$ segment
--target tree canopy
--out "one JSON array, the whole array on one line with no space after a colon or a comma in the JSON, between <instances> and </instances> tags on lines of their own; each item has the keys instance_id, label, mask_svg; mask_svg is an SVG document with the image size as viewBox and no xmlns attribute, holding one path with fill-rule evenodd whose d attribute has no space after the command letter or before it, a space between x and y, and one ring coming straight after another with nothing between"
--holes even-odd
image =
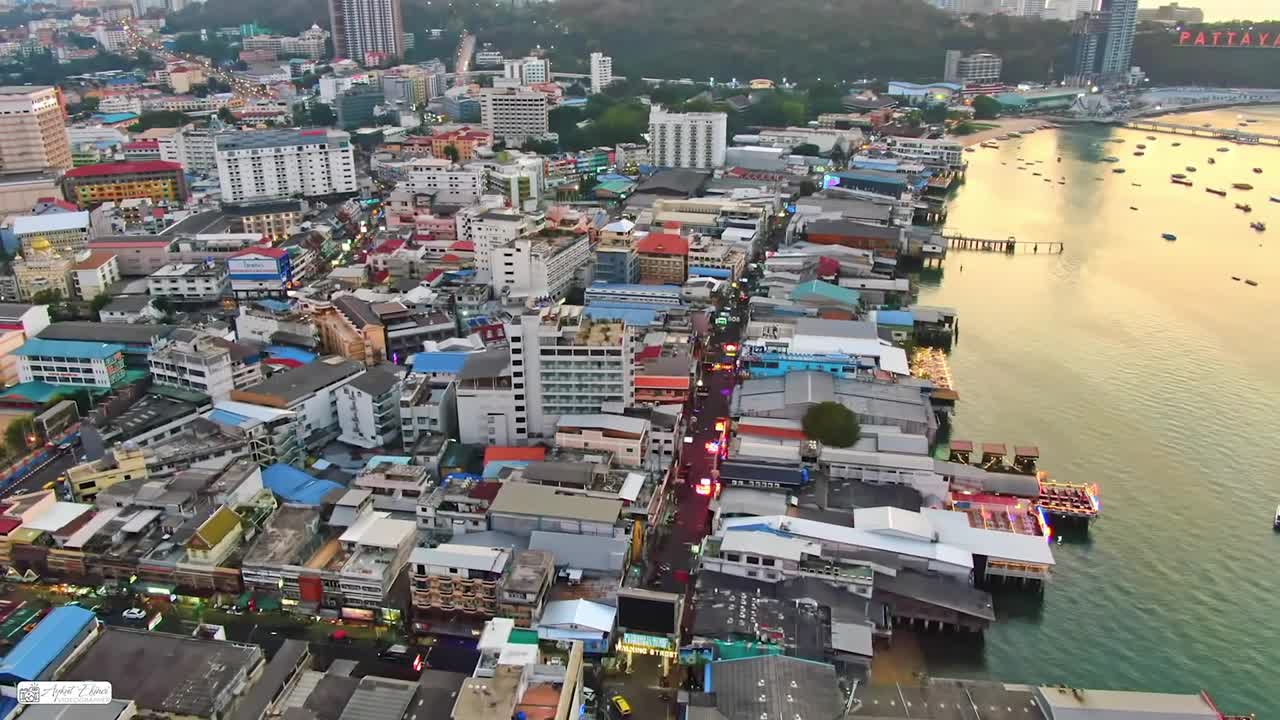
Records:
<instances>
[{"instance_id":1,"label":"tree canopy","mask_svg":"<svg viewBox=\"0 0 1280 720\"><path fill-rule=\"evenodd\" d=\"M840 403L829 401L816 404L805 413L802 422L803 430L807 438L835 447L850 447L856 443L860 435L860 424L855 413Z\"/></svg>"},{"instance_id":2,"label":"tree canopy","mask_svg":"<svg viewBox=\"0 0 1280 720\"><path fill-rule=\"evenodd\" d=\"M129 126L129 131L137 133L153 128L167 128L180 127L191 122L191 118L183 113L176 111L149 111L142 114L135 123Z\"/></svg>"},{"instance_id":3,"label":"tree canopy","mask_svg":"<svg viewBox=\"0 0 1280 720\"><path fill-rule=\"evenodd\" d=\"M999 116L1001 108L1000 103L990 96L982 95L975 98L972 105L975 119L993 119Z\"/></svg>"}]
</instances>

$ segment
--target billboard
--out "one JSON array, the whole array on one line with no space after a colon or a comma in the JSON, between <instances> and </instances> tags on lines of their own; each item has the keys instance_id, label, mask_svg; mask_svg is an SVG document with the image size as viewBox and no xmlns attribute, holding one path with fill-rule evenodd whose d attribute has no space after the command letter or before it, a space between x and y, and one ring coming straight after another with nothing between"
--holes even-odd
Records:
<instances>
[{"instance_id":1,"label":"billboard","mask_svg":"<svg viewBox=\"0 0 1280 720\"><path fill-rule=\"evenodd\" d=\"M269 274L276 275L281 273L278 261L274 258L262 257L243 256L228 259L227 263L229 274Z\"/></svg>"},{"instance_id":2,"label":"billboard","mask_svg":"<svg viewBox=\"0 0 1280 720\"><path fill-rule=\"evenodd\" d=\"M649 591L633 588L618 590L617 599L617 623L619 628L635 633L660 636L673 636L679 633L678 609L680 604L680 595Z\"/></svg>"},{"instance_id":3,"label":"billboard","mask_svg":"<svg viewBox=\"0 0 1280 720\"><path fill-rule=\"evenodd\" d=\"M1220 47L1243 48L1280 48L1280 33L1250 30L1236 31L1200 31L1183 29L1179 34L1177 45L1189 47Z\"/></svg>"}]
</instances>

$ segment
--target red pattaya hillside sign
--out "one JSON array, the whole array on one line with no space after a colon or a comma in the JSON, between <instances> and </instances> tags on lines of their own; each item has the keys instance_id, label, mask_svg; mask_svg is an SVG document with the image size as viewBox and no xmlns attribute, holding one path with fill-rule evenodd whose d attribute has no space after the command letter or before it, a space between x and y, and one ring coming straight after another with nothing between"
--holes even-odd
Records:
<instances>
[{"instance_id":1,"label":"red pattaya hillside sign","mask_svg":"<svg viewBox=\"0 0 1280 720\"><path fill-rule=\"evenodd\" d=\"M1177 46L1230 47L1280 48L1280 33L1253 31L1228 31L1196 32L1184 30L1179 33Z\"/></svg>"}]
</instances>

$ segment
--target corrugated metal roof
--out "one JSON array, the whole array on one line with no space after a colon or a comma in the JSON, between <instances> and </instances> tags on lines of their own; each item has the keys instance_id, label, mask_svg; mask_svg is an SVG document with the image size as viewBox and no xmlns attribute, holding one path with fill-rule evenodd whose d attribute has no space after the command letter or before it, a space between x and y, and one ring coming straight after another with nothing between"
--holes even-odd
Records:
<instances>
[{"instance_id":1,"label":"corrugated metal roof","mask_svg":"<svg viewBox=\"0 0 1280 720\"><path fill-rule=\"evenodd\" d=\"M29 340L16 350L14 354L27 357L39 356L105 360L124 351L124 346L112 343L103 343L68 340L49 340L38 338L34 338Z\"/></svg>"},{"instance_id":2,"label":"corrugated metal roof","mask_svg":"<svg viewBox=\"0 0 1280 720\"><path fill-rule=\"evenodd\" d=\"M36 680L46 668L58 658L87 626L97 622L95 614L87 609L74 606L61 606L54 609L4 657L4 661L0 665L0 678L11 682Z\"/></svg>"},{"instance_id":3,"label":"corrugated metal roof","mask_svg":"<svg viewBox=\"0 0 1280 720\"><path fill-rule=\"evenodd\" d=\"M417 684L388 678L367 676L361 680L342 713L339 720L401 720L405 714L417 691Z\"/></svg>"},{"instance_id":4,"label":"corrugated metal roof","mask_svg":"<svg viewBox=\"0 0 1280 720\"><path fill-rule=\"evenodd\" d=\"M14 219L13 230L14 234L18 236L43 233L62 232L70 230L88 229L90 221L90 214L86 211L74 212L54 213L32 216L21 216Z\"/></svg>"}]
</instances>

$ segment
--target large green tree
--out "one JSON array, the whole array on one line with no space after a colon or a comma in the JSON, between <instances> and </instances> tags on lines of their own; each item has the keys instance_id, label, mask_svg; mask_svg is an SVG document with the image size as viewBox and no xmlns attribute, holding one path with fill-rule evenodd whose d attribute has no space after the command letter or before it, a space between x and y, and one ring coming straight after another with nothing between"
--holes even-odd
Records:
<instances>
[{"instance_id":1,"label":"large green tree","mask_svg":"<svg viewBox=\"0 0 1280 720\"><path fill-rule=\"evenodd\" d=\"M14 455L23 455L39 441L35 434L35 428L32 416L28 415L11 420L5 429L4 436L5 447Z\"/></svg>"},{"instance_id":2,"label":"large green tree","mask_svg":"<svg viewBox=\"0 0 1280 720\"><path fill-rule=\"evenodd\" d=\"M810 408L805 414L802 421L803 430L807 438L835 447L849 447L855 444L860 436L860 424L855 413L840 403L828 401L819 403Z\"/></svg>"},{"instance_id":3,"label":"large green tree","mask_svg":"<svg viewBox=\"0 0 1280 720\"><path fill-rule=\"evenodd\" d=\"M992 97L983 95L975 98L972 105L975 119L995 119L1000 115L1001 107L1000 103Z\"/></svg>"}]
</instances>

